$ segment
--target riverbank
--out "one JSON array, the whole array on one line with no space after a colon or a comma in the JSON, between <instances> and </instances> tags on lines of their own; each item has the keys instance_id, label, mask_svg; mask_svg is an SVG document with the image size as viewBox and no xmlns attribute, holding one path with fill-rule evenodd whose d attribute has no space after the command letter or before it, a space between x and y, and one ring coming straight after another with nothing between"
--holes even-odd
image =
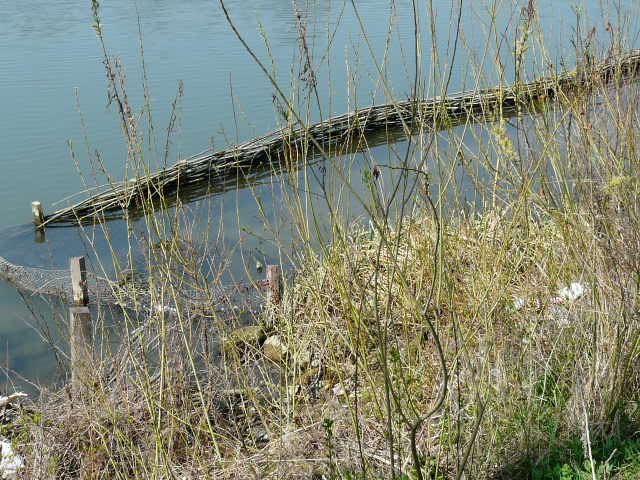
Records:
<instances>
[{"instance_id":1,"label":"riverbank","mask_svg":"<svg viewBox=\"0 0 640 480\"><path fill-rule=\"evenodd\" d=\"M29 478L171 478L245 478L370 478L395 474L416 475L412 446L423 466L423 478L454 478L463 467L468 478L580 478L591 471L610 472L606 478L631 479L640 472L637 395L640 387L637 264L638 231L630 221L629 212L611 206L604 216L585 210L530 217L510 208L441 225L427 207L397 230L354 227L322 258L307 258L280 305L265 311L252 335L229 337L220 364L206 368L207 377L199 379L173 354L159 375L145 375L143 370L96 375L90 393L79 402L64 390L46 395L43 403L26 409L8 432L25 457ZM606 188L623 189L635 188L635 183L620 183Z\"/></svg>"}]
</instances>

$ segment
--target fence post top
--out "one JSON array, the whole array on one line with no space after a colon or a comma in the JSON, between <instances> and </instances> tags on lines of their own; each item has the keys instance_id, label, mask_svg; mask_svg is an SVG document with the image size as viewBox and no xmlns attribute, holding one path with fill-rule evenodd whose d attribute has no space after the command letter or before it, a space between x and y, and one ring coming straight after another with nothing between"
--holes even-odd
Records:
<instances>
[{"instance_id":1,"label":"fence post top","mask_svg":"<svg viewBox=\"0 0 640 480\"><path fill-rule=\"evenodd\" d=\"M86 260L84 256L72 257L70 260L70 266L72 290L73 302L75 306L85 306L89 304L86 268Z\"/></svg>"}]
</instances>

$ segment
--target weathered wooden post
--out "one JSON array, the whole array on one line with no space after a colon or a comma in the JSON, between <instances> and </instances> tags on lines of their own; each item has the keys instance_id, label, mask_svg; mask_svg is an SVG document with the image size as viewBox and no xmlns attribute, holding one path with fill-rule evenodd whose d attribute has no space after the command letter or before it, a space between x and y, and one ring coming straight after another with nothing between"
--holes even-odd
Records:
<instances>
[{"instance_id":1,"label":"weathered wooden post","mask_svg":"<svg viewBox=\"0 0 640 480\"><path fill-rule=\"evenodd\" d=\"M74 397L81 395L90 380L92 372L92 328L91 314L88 306L88 294L85 257L72 257L70 263L73 304L70 308L70 344L72 393Z\"/></svg>"},{"instance_id":2,"label":"weathered wooden post","mask_svg":"<svg viewBox=\"0 0 640 480\"><path fill-rule=\"evenodd\" d=\"M33 201L31 204L33 219L33 221L36 227L35 236L35 241L38 243L43 243L45 239L45 234L43 225L44 221L44 214L41 202L37 201Z\"/></svg>"},{"instance_id":3,"label":"weathered wooden post","mask_svg":"<svg viewBox=\"0 0 640 480\"><path fill-rule=\"evenodd\" d=\"M283 282L280 265L268 265L266 273L267 289L267 296L270 302L275 305L279 305L282 299L283 291Z\"/></svg>"},{"instance_id":4,"label":"weathered wooden post","mask_svg":"<svg viewBox=\"0 0 640 480\"><path fill-rule=\"evenodd\" d=\"M88 304L88 293L86 269L86 262L85 257L72 257L70 260L70 266L73 300L74 306L81 307L86 307Z\"/></svg>"},{"instance_id":5,"label":"weathered wooden post","mask_svg":"<svg viewBox=\"0 0 640 480\"><path fill-rule=\"evenodd\" d=\"M44 214L41 202L37 201L33 201L31 204L33 219L34 224L38 227L41 227L44 222Z\"/></svg>"}]
</instances>

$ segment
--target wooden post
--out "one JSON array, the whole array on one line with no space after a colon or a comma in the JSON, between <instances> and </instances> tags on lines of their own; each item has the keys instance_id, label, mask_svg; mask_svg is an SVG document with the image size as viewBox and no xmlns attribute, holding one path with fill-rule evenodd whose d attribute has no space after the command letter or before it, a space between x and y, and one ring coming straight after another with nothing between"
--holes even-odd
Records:
<instances>
[{"instance_id":1,"label":"wooden post","mask_svg":"<svg viewBox=\"0 0 640 480\"><path fill-rule=\"evenodd\" d=\"M70 264L73 298L74 306L88 306L88 292L86 276L86 262L85 257L74 257L70 259Z\"/></svg>"},{"instance_id":2,"label":"wooden post","mask_svg":"<svg viewBox=\"0 0 640 480\"><path fill-rule=\"evenodd\" d=\"M279 265L267 265L266 279L268 286L268 298L270 302L276 305L279 305L281 301L283 292L283 282L281 273L281 269Z\"/></svg>"},{"instance_id":3,"label":"wooden post","mask_svg":"<svg viewBox=\"0 0 640 480\"><path fill-rule=\"evenodd\" d=\"M44 243L46 239L45 230L45 228L40 227L35 229L35 234L34 239L36 243Z\"/></svg>"},{"instance_id":4,"label":"wooden post","mask_svg":"<svg viewBox=\"0 0 640 480\"><path fill-rule=\"evenodd\" d=\"M88 295L85 257L75 257L70 259L70 266L72 286L73 305L70 309L70 347L72 383L72 392L75 397L80 396L91 379L93 370L92 359L92 322L90 310L87 306L88 302Z\"/></svg>"},{"instance_id":5,"label":"wooden post","mask_svg":"<svg viewBox=\"0 0 640 480\"><path fill-rule=\"evenodd\" d=\"M71 379L72 395L74 399L82 395L90 381L93 373L94 366L92 360L91 333L91 314L89 308L85 306L81 307L75 306L69 308L70 314L70 346L71 368Z\"/></svg>"},{"instance_id":6,"label":"wooden post","mask_svg":"<svg viewBox=\"0 0 640 480\"><path fill-rule=\"evenodd\" d=\"M36 225L35 238L36 243L43 243L45 240L45 233L44 228L42 225L44 222L44 214L41 202L37 201L33 201L31 204L33 219L34 224Z\"/></svg>"},{"instance_id":7,"label":"wooden post","mask_svg":"<svg viewBox=\"0 0 640 480\"><path fill-rule=\"evenodd\" d=\"M34 224L38 227L41 227L44 222L44 214L41 202L37 201L33 201L31 204L33 219Z\"/></svg>"}]
</instances>

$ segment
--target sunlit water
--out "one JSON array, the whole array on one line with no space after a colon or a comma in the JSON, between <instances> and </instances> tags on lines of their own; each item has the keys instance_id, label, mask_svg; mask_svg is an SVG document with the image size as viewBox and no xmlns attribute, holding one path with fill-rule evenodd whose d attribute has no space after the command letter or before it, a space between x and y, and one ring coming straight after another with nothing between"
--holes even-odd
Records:
<instances>
[{"instance_id":1,"label":"sunlit water","mask_svg":"<svg viewBox=\"0 0 640 480\"><path fill-rule=\"evenodd\" d=\"M109 106L101 47L92 27L90 3L72 0L20 2L4 0L0 20L0 102L3 114L0 118L0 221L0 254L15 263L41 267L66 268L69 257L84 254L88 248L82 233L75 229L49 229L46 243L35 243L30 218L30 202L39 199L50 212L55 202L84 189L71 154L72 149L86 178L91 179L90 156L97 150L115 179L123 178L126 152L114 105ZM142 37L153 111L158 156L150 161L157 166L162 160L171 108L180 81L184 82L184 96L178 105L178 121L170 141L169 164L211 146L218 147L264 134L278 127L280 119L273 98L275 89L234 36L217 1L105 0L101 14L107 49L125 65L131 102L140 108L143 104L140 41ZM352 4L334 1L283 2L278 0L226 1L238 29L290 96L290 84L300 70L300 22L304 22L317 71L317 84L323 118L362 106L410 97L414 72L414 30L410 2L356 1L369 44L365 41ZM492 26L490 1L462 1L461 34L456 45L453 33L457 18L455 1L434 0L436 47L443 67L457 49L449 92L475 87L478 67L485 73L478 80L480 87L497 83L493 58L486 58L486 42L512 42L516 24L528 2L516 1L500 7ZM209 213L225 224L225 248L234 248L232 271L242 275L241 259L275 261L291 253L281 190L276 181L263 187L232 192L192 205L195 215ZM59 372L53 348L45 341L48 335L57 343L56 324L46 316L35 319L14 287L0 282L0 363L10 371L6 378L16 382L22 377L47 383ZM540 23L554 63L572 62L571 39L575 37L576 18L580 16L606 40L605 22L622 23L632 32L634 0L624 1L620 12L601 0L568 1L538 0ZM426 2L419 2L426 91L437 90L430 76L432 43ZM277 243L256 206L256 196L266 208L268 220L281 226L282 238ZM116 245L123 245L127 234L117 222L110 227ZM362 210L348 202L341 207L348 218L362 215ZM358 180L368 160L360 159L348 173ZM389 158L389 149L377 146L371 153L383 160ZM377 69L386 57L383 67L389 84L381 85ZM107 250L97 230L95 249ZM321 117L315 105L310 114L314 121ZM43 324L53 333L43 335Z\"/></svg>"}]
</instances>

